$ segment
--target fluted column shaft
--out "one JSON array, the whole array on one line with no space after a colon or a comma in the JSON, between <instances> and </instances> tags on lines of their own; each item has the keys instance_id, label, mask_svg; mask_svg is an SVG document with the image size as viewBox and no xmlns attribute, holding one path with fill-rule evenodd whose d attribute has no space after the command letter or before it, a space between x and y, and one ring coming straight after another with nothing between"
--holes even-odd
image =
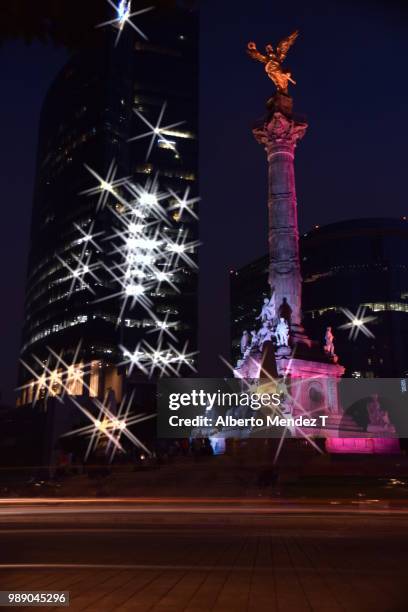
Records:
<instances>
[{"instance_id":1,"label":"fluted column shaft","mask_svg":"<svg viewBox=\"0 0 408 612\"><path fill-rule=\"evenodd\" d=\"M287 303L291 311L291 326L301 326L301 279L299 249L299 239L297 213L297 205L294 168L294 155L297 141L302 139L308 124L297 122L276 110L262 127L254 130L255 137L265 148L269 167L268 176L269 189L268 196L269 224L268 234L269 250L269 282L271 289L275 291L277 309L288 312Z\"/></svg>"}]
</instances>

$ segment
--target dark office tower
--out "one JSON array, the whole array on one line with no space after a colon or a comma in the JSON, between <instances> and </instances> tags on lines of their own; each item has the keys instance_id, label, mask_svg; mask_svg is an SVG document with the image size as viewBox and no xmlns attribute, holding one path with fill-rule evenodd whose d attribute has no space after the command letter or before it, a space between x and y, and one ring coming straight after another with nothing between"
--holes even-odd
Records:
<instances>
[{"instance_id":1,"label":"dark office tower","mask_svg":"<svg viewBox=\"0 0 408 612\"><path fill-rule=\"evenodd\" d=\"M144 341L161 352L155 376L166 359L167 340L180 352L188 340L188 354L196 350L197 276L183 257L169 278L164 252L173 243L176 257L179 245L191 245L197 238L197 224L194 215L180 209L178 200L190 189L188 198L197 197L198 136L197 127L198 103L198 13L178 8L157 9L136 17L137 25L149 36L147 42L126 25L116 46L117 28L105 28L90 34L89 45L70 60L50 88L41 115L22 346L22 358L38 375L42 373L40 362L63 351L64 363L54 356L45 365L45 379L54 371L55 382L50 394L61 394L60 372L71 363L73 375L68 391L74 395L85 393L83 382L90 388L86 393L100 397L111 388L121 397L124 367L116 369L124 361L123 346L131 353ZM50 392L50 385L35 384L33 375L23 366L20 372L21 383L33 382L21 395L20 403L25 404ZM129 212L128 202L144 201L142 218L149 235L138 233L137 215ZM146 121L154 127L161 116L160 127L171 126L130 142L130 138L151 131ZM133 375L142 377L152 371L151 363L143 371L135 365ZM125 244L142 246L138 256L130 246L127 261ZM158 204L150 217L148 209L152 197ZM185 254L195 260L193 249L186 247ZM123 177L129 177L129 183L114 182ZM137 294L143 284L143 301ZM96 187L94 194L81 193ZM85 165L100 176L96 179ZM146 269L146 261L154 263ZM166 240L156 241L164 235Z\"/></svg>"},{"instance_id":2,"label":"dark office tower","mask_svg":"<svg viewBox=\"0 0 408 612\"><path fill-rule=\"evenodd\" d=\"M335 338L335 350L341 362L346 368L346 376L365 377L406 377L408 373L408 222L404 219L358 219L317 227L302 236L300 242L302 277L303 318L306 330L314 337L320 338L323 345L326 326L332 327ZM234 358L238 357L238 346L243 330L249 330L262 302L262 297L268 295L267 272L267 257L258 260L231 274L232 331Z\"/></svg>"},{"instance_id":3,"label":"dark office tower","mask_svg":"<svg viewBox=\"0 0 408 612\"><path fill-rule=\"evenodd\" d=\"M334 328L336 350L346 368L346 375L360 377L405 377L408 371L408 228L406 219L392 219L382 218L346 221L315 228L302 237L302 267L303 271L305 320L315 334L319 329L321 338L328 324Z\"/></svg>"}]
</instances>

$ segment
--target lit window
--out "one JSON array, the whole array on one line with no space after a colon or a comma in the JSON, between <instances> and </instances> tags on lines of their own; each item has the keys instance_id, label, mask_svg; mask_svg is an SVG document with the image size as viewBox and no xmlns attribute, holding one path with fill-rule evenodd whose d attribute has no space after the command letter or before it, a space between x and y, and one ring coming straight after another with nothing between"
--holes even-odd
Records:
<instances>
[{"instance_id":1,"label":"lit window","mask_svg":"<svg viewBox=\"0 0 408 612\"><path fill-rule=\"evenodd\" d=\"M75 396L82 395L83 391L83 364L81 363L77 365L72 365L68 367L66 385L68 394Z\"/></svg>"},{"instance_id":2,"label":"lit window","mask_svg":"<svg viewBox=\"0 0 408 612\"><path fill-rule=\"evenodd\" d=\"M158 139L157 143L159 148L164 149L175 151L176 147L176 143L174 141L170 141L165 139Z\"/></svg>"},{"instance_id":3,"label":"lit window","mask_svg":"<svg viewBox=\"0 0 408 612\"><path fill-rule=\"evenodd\" d=\"M89 386L90 388L89 393L91 397L97 397L99 390L99 373L100 365L99 361L92 361L91 363L90 382Z\"/></svg>"},{"instance_id":4,"label":"lit window","mask_svg":"<svg viewBox=\"0 0 408 612\"><path fill-rule=\"evenodd\" d=\"M27 398L28 403L32 403L33 401L35 385L34 381L32 381L29 386L28 389L28 400Z\"/></svg>"},{"instance_id":5,"label":"lit window","mask_svg":"<svg viewBox=\"0 0 408 612\"><path fill-rule=\"evenodd\" d=\"M153 170L153 168L152 164L147 163L147 164L140 165L135 168L136 173L151 174Z\"/></svg>"},{"instance_id":6,"label":"lit window","mask_svg":"<svg viewBox=\"0 0 408 612\"><path fill-rule=\"evenodd\" d=\"M61 371L59 370L53 370L50 375L49 387L49 391L51 396L56 396L61 394L62 386L62 380Z\"/></svg>"},{"instance_id":7,"label":"lit window","mask_svg":"<svg viewBox=\"0 0 408 612\"><path fill-rule=\"evenodd\" d=\"M191 132L181 131L169 129L165 129L161 130L161 133L167 136L170 136L178 138L187 139L194 139L195 135Z\"/></svg>"}]
</instances>

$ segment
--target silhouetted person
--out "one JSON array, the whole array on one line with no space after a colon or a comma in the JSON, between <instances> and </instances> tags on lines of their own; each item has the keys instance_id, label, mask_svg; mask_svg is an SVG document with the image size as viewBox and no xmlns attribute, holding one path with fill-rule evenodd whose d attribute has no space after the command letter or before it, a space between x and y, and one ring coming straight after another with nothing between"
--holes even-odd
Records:
<instances>
[{"instance_id":1,"label":"silhouetted person","mask_svg":"<svg viewBox=\"0 0 408 612\"><path fill-rule=\"evenodd\" d=\"M291 322L291 318L292 310L290 306L287 301L287 297L284 297L282 302L279 308L279 317L280 317L284 318L287 322L289 326Z\"/></svg>"}]
</instances>

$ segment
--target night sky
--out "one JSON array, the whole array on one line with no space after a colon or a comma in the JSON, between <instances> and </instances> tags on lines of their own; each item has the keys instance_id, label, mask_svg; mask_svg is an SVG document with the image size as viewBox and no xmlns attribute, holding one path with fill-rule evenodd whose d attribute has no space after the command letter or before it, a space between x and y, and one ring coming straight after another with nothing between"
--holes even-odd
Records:
<instances>
[{"instance_id":1,"label":"night sky","mask_svg":"<svg viewBox=\"0 0 408 612\"><path fill-rule=\"evenodd\" d=\"M291 89L297 112L307 116L310 128L297 150L296 166L300 229L304 231L312 226L350 218L376 216L401 216L407 214L406 193L407 100L408 12L400 2L353 1L296 1L276 3L271 0L246 2L208 0L202 3L201 54L201 240L201 341L203 375L215 375L223 372L218 354L229 355L229 270L245 264L266 252L266 161L264 153L251 134L251 125L263 115L266 100L275 90L263 71L263 66L249 59L245 52L247 41L254 40L262 51L267 42L275 43L298 27L300 35L286 60L298 85ZM0 262L2 278L0 330L0 387L4 401L11 402L15 385L22 318L39 112L47 89L68 56L68 51L50 44L10 41L0 48L1 101L1 165L2 231L0 243ZM154 41L154 31L148 35Z\"/></svg>"}]
</instances>

